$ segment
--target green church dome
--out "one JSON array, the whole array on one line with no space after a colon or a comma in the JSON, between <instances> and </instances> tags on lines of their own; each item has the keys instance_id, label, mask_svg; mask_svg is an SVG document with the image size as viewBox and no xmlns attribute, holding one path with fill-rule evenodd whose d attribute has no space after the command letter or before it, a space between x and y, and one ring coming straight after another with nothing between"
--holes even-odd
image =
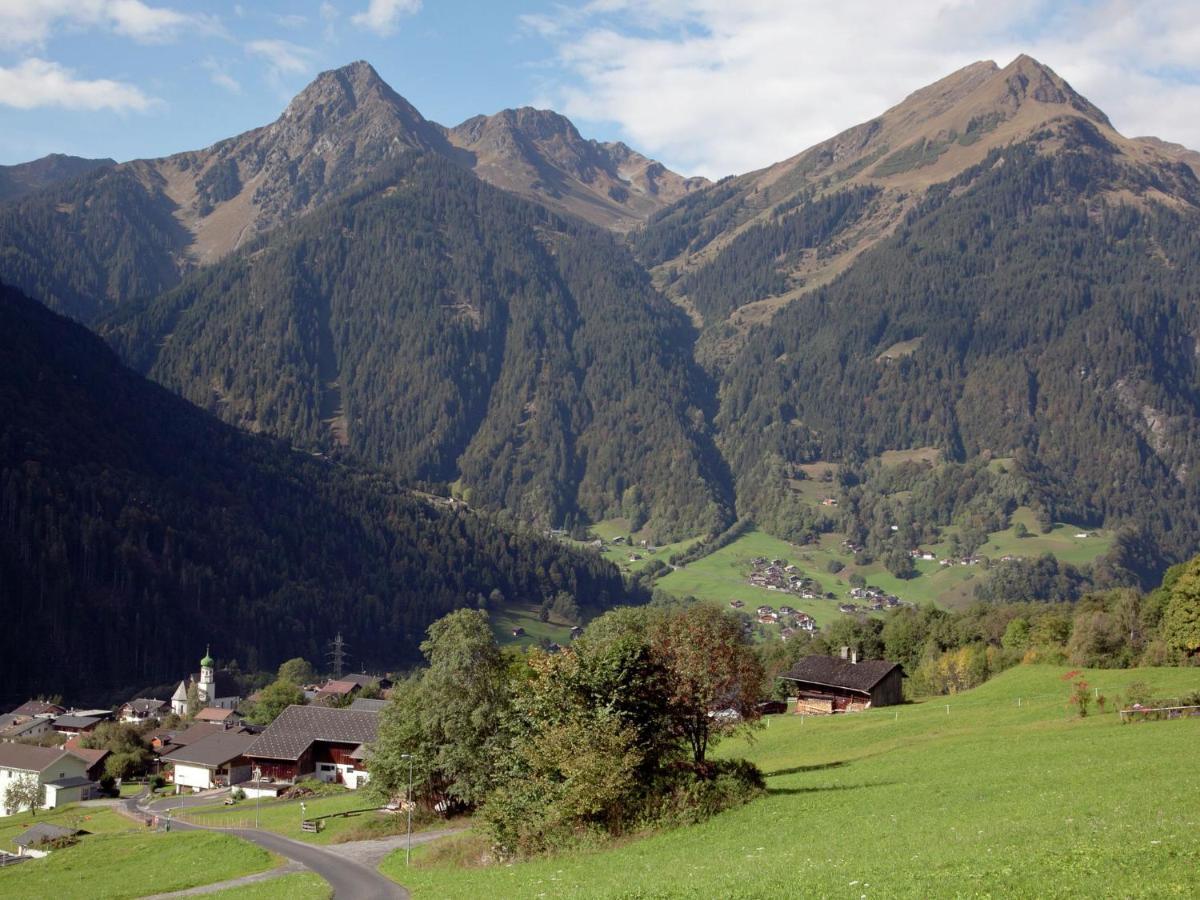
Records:
<instances>
[{"instance_id":1,"label":"green church dome","mask_svg":"<svg viewBox=\"0 0 1200 900\"><path fill-rule=\"evenodd\" d=\"M199 665L203 668L211 668L216 664L206 648L206 655L201 660Z\"/></svg>"}]
</instances>

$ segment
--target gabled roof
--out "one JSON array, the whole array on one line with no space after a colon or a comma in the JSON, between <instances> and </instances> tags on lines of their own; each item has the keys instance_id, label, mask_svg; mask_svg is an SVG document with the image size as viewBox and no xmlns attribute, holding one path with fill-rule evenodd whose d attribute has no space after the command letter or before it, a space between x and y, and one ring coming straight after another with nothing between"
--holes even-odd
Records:
<instances>
[{"instance_id":1,"label":"gabled roof","mask_svg":"<svg viewBox=\"0 0 1200 900\"><path fill-rule=\"evenodd\" d=\"M355 698L348 708L354 710L373 712L377 713L383 710L387 705L388 701L383 699L363 698Z\"/></svg>"},{"instance_id":2,"label":"gabled roof","mask_svg":"<svg viewBox=\"0 0 1200 900\"><path fill-rule=\"evenodd\" d=\"M87 728L97 724L104 720L98 716L64 715L57 717L54 721L54 728L70 727L77 728Z\"/></svg>"},{"instance_id":3,"label":"gabled roof","mask_svg":"<svg viewBox=\"0 0 1200 900\"><path fill-rule=\"evenodd\" d=\"M212 768L220 766L245 754L250 745L257 739L255 735L234 731L220 731L163 755L162 759L169 762L196 765Z\"/></svg>"},{"instance_id":4,"label":"gabled roof","mask_svg":"<svg viewBox=\"0 0 1200 900\"><path fill-rule=\"evenodd\" d=\"M341 696L352 692L361 686L355 681L346 679L348 680L332 680L323 685L318 691L318 695L334 695Z\"/></svg>"},{"instance_id":5,"label":"gabled roof","mask_svg":"<svg viewBox=\"0 0 1200 900\"><path fill-rule=\"evenodd\" d=\"M13 844L27 848L34 847L45 841L50 841L83 833L80 829L64 827L49 823L37 823L18 836L12 839Z\"/></svg>"},{"instance_id":6,"label":"gabled roof","mask_svg":"<svg viewBox=\"0 0 1200 900\"><path fill-rule=\"evenodd\" d=\"M66 711L61 706L44 701L36 700L29 700L11 711L11 714L18 715L29 715L33 716L42 715L59 715Z\"/></svg>"},{"instance_id":7,"label":"gabled roof","mask_svg":"<svg viewBox=\"0 0 1200 900\"><path fill-rule=\"evenodd\" d=\"M225 730L223 726L219 724L202 722L194 724L187 728L177 732L170 738L169 743L174 746L187 746L211 735Z\"/></svg>"},{"instance_id":8,"label":"gabled roof","mask_svg":"<svg viewBox=\"0 0 1200 900\"><path fill-rule=\"evenodd\" d=\"M41 772L48 768L65 755L65 751L55 748L48 748L25 744L13 743L0 743L0 768L5 768L37 772Z\"/></svg>"},{"instance_id":9,"label":"gabled roof","mask_svg":"<svg viewBox=\"0 0 1200 900\"><path fill-rule=\"evenodd\" d=\"M212 707L206 707L198 712L194 718L199 722L223 722L236 717L236 711L229 709L224 709Z\"/></svg>"},{"instance_id":10,"label":"gabled roof","mask_svg":"<svg viewBox=\"0 0 1200 900\"><path fill-rule=\"evenodd\" d=\"M129 709L132 713L147 715L161 710L169 705L169 701L162 700L151 698L137 698L126 703L125 707Z\"/></svg>"},{"instance_id":11,"label":"gabled roof","mask_svg":"<svg viewBox=\"0 0 1200 900\"><path fill-rule=\"evenodd\" d=\"M801 659L788 671L778 676L784 679L862 693L868 693L894 670L900 669L902 676L903 671L899 664L883 660L864 660L854 663L849 660L831 656L809 656Z\"/></svg>"},{"instance_id":12,"label":"gabled roof","mask_svg":"<svg viewBox=\"0 0 1200 900\"><path fill-rule=\"evenodd\" d=\"M46 782L44 783L48 787L53 787L57 789L66 789L91 785L93 782L86 776L71 776Z\"/></svg>"},{"instance_id":13,"label":"gabled roof","mask_svg":"<svg viewBox=\"0 0 1200 900\"><path fill-rule=\"evenodd\" d=\"M318 706L306 706L292 705L283 711L250 748L246 755L270 759L297 760L314 741L354 744L368 743L376 739L378 713L363 710L341 709Z\"/></svg>"}]
</instances>

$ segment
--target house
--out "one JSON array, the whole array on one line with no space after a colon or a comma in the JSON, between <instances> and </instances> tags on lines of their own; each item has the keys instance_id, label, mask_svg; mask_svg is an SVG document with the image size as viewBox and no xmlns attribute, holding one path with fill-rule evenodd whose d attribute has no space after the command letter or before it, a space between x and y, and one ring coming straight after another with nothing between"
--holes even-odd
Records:
<instances>
[{"instance_id":1,"label":"house","mask_svg":"<svg viewBox=\"0 0 1200 900\"><path fill-rule=\"evenodd\" d=\"M102 716L96 715L84 715L71 713L53 719L53 727L58 733L70 736L91 733L106 719Z\"/></svg>"},{"instance_id":2,"label":"house","mask_svg":"<svg viewBox=\"0 0 1200 900\"><path fill-rule=\"evenodd\" d=\"M63 748L75 756L83 760L86 766L85 774L91 781L98 781L105 775L105 762L112 752L106 749L90 749L79 746L79 739L75 738L67 741Z\"/></svg>"},{"instance_id":3,"label":"house","mask_svg":"<svg viewBox=\"0 0 1200 900\"><path fill-rule=\"evenodd\" d=\"M361 686L357 682L347 679L341 679L328 682L317 691L313 698L313 703L336 704L346 701L361 690Z\"/></svg>"},{"instance_id":4,"label":"house","mask_svg":"<svg viewBox=\"0 0 1200 900\"><path fill-rule=\"evenodd\" d=\"M187 746L213 734L228 731L243 732L247 730L238 726L228 727L222 724L207 722L200 722L192 725L185 729L161 733L154 736L151 740L151 749L160 756L167 754L179 747Z\"/></svg>"},{"instance_id":5,"label":"house","mask_svg":"<svg viewBox=\"0 0 1200 900\"><path fill-rule=\"evenodd\" d=\"M241 701L240 688L235 677L227 670L217 671L211 653L207 651L201 660L199 672L180 682L171 698L171 709L176 715L183 716L187 714L189 687L194 684L196 688L196 694L201 707L213 707L225 709L235 709Z\"/></svg>"},{"instance_id":6,"label":"house","mask_svg":"<svg viewBox=\"0 0 1200 900\"><path fill-rule=\"evenodd\" d=\"M17 743L0 743L0 806L8 788L12 783L28 778L35 778L45 789L45 797L42 803L42 808L53 808L68 802L90 799L92 783L86 776L86 762L65 750ZM17 809L0 809L0 813L8 815L27 810L27 805Z\"/></svg>"},{"instance_id":7,"label":"house","mask_svg":"<svg viewBox=\"0 0 1200 900\"><path fill-rule=\"evenodd\" d=\"M206 707L198 712L193 719L198 723L210 723L224 725L240 723L240 718L237 712L232 709L223 709L215 707Z\"/></svg>"},{"instance_id":8,"label":"house","mask_svg":"<svg viewBox=\"0 0 1200 900\"><path fill-rule=\"evenodd\" d=\"M245 753L259 736L239 731L229 730L211 734L185 746L179 747L164 755L161 761L173 765L176 794L187 790L197 792L218 787L226 787L249 780L252 776L253 765Z\"/></svg>"},{"instance_id":9,"label":"house","mask_svg":"<svg viewBox=\"0 0 1200 900\"><path fill-rule=\"evenodd\" d=\"M370 711L294 705L284 710L245 752L252 764L261 770L263 777L275 782L293 782L307 776L356 788L367 781L368 774L363 767L361 748L376 739L378 714Z\"/></svg>"},{"instance_id":10,"label":"house","mask_svg":"<svg viewBox=\"0 0 1200 900\"><path fill-rule=\"evenodd\" d=\"M899 664L883 660L859 660L856 652L843 647L841 656L810 656L801 659L789 670L778 677L791 682L798 698L796 709L797 714L816 715L860 711L868 708L898 704L903 701L902 680L906 675Z\"/></svg>"},{"instance_id":11,"label":"house","mask_svg":"<svg viewBox=\"0 0 1200 900\"><path fill-rule=\"evenodd\" d=\"M132 723L137 723L152 719L159 719L171 712L171 705L170 701L148 698L137 698L126 703L119 709L119 718L121 722Z\"/></svg>"},{"instance_id":12,"label":"house","mask_svg":"<svg viewBox=\"0 0 1200 900\"><path fill-rule=\"evenodd\" d=\"M393 680L385 676L376 676L365 673L347 674L340 677L339 680L352 682L356 684L361 688L376 687L383 692L393 687Z\"/></svg>"},{"instance_id":13,"label":"house","mask_svg":"<svg viewBox=\"0 0 1200 900\"><path fill-rule=\"evenodd\" d=\"M59 705L40 700L29 700L10 712L10 715L19 716L25 715L30 716L55 716L64 714L67 710Z\"/></svg>"},{"instance_id":14,"label":"house","mask_svg":"<svg viewBox=\"0 0 1200 900\"><path fill-rule=\"evenodd\" d=\"M56 841L88 833L80 829L47 823L36 823L20 835L12 839L12 843L18 847L18 855L39 858L46 856L49 851L45 846Z\"/></svg>"},{"instance_id":15,"label":"house","mask_svg":"<svg viewBox=\"0 0 1200 900\"><path fill-rule=\"evenodd\" d=\"M54 731L52 716L46 715L33 716L25 715L5 717L13 720L0 727L0 742L24 741L38 738L43 735Z\"/></svg>"}]
</instances>

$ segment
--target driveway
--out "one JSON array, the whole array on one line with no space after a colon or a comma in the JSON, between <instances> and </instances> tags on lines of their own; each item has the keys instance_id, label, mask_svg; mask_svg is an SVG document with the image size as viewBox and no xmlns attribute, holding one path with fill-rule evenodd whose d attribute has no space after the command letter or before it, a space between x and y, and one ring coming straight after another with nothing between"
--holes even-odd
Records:
<instances>
[{"instance_id":1,"label":"driveway","mask_svg":"<svg viewBox=\"0 0 1200 900\"><path fill-rule=\"evenodd\" d=\"M264 830L211 828L175 820L171 828L182 830L208 830L231 834L293 861L324 878L332 887L335 897L344 900L383 900L387 898L409 898L408 891L383 876L374 868L356 860L352 854L337 853L325 848L303 843ZM133 816L161 814L169 810L212 803L221 791L201 795L168 797L143 806L139 798L130 798L122 802ZM418 839L414 835L414 846Z\"/></svg>"}]
</instances>

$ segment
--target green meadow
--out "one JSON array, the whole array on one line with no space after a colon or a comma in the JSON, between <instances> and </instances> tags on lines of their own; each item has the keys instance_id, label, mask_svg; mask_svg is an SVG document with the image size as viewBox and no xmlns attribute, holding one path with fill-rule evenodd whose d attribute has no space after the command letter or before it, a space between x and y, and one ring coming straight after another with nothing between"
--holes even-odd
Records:
<instances>
[{"instance_id":1,"label":"green meadow","mask_svg":"<svg viewBox=\"0 0 1200 900\"><path fill-rule=\"evenodd\" d=\"M73 900L80 898L133 898L210 884L270 869L279 861L269 853L249 843L228 835L202 832L152 832L99 833L83 837L77 845L54 851L44 858L0 869L0 896Z\"/></svg>"},{"instance_id":2,"label":"green meadow","mask_svg":"<svg viewBox=\"0 0 1200 900\"><path fill-rule=\"evenodd\" d=\"M906 897L1195 897L1200 891L1200 768L1196 765L1200 718L1124 725L1112 711L1081 719L1066 709L1072 678L1065 668L1029 666L1008 671L973 692L835 718L772 717L752 740L728 740L719 747L719 755L749 757L769 775L767 796L698 825L629 839L608 849L576 852L522 863L477 868L422 863L435 852L421 847L406 872L402 852L386 859L381 870L413 889L414 897L624 897L635 898ZM1135 681L1146 681L1162 696L1200 688L1200 669L1091 670L1079 674L1111 698ZM434 858L453 859L444 847Z\"/></svg>"},{"instance_id":3,"label":"green meadow","mask_svg":"<svg viewBox=\"0 0 1200 900\"><path fill-rule=\"evenodd\" d=\"M260 827L296 840L318 844L333 843L341 837L381 818L381 814L369 808L373 805L362 792L346 790L328 796L312 798L305 801L303 813L299 800L245 799L229 807L221 803L192 808L176 817L200 825L223 828L253 828L257 818ZM323 820L321 832L304 832L301 827L302 818L314 819L323 816L333 816Z\"/></svg>"}]
</instances>

